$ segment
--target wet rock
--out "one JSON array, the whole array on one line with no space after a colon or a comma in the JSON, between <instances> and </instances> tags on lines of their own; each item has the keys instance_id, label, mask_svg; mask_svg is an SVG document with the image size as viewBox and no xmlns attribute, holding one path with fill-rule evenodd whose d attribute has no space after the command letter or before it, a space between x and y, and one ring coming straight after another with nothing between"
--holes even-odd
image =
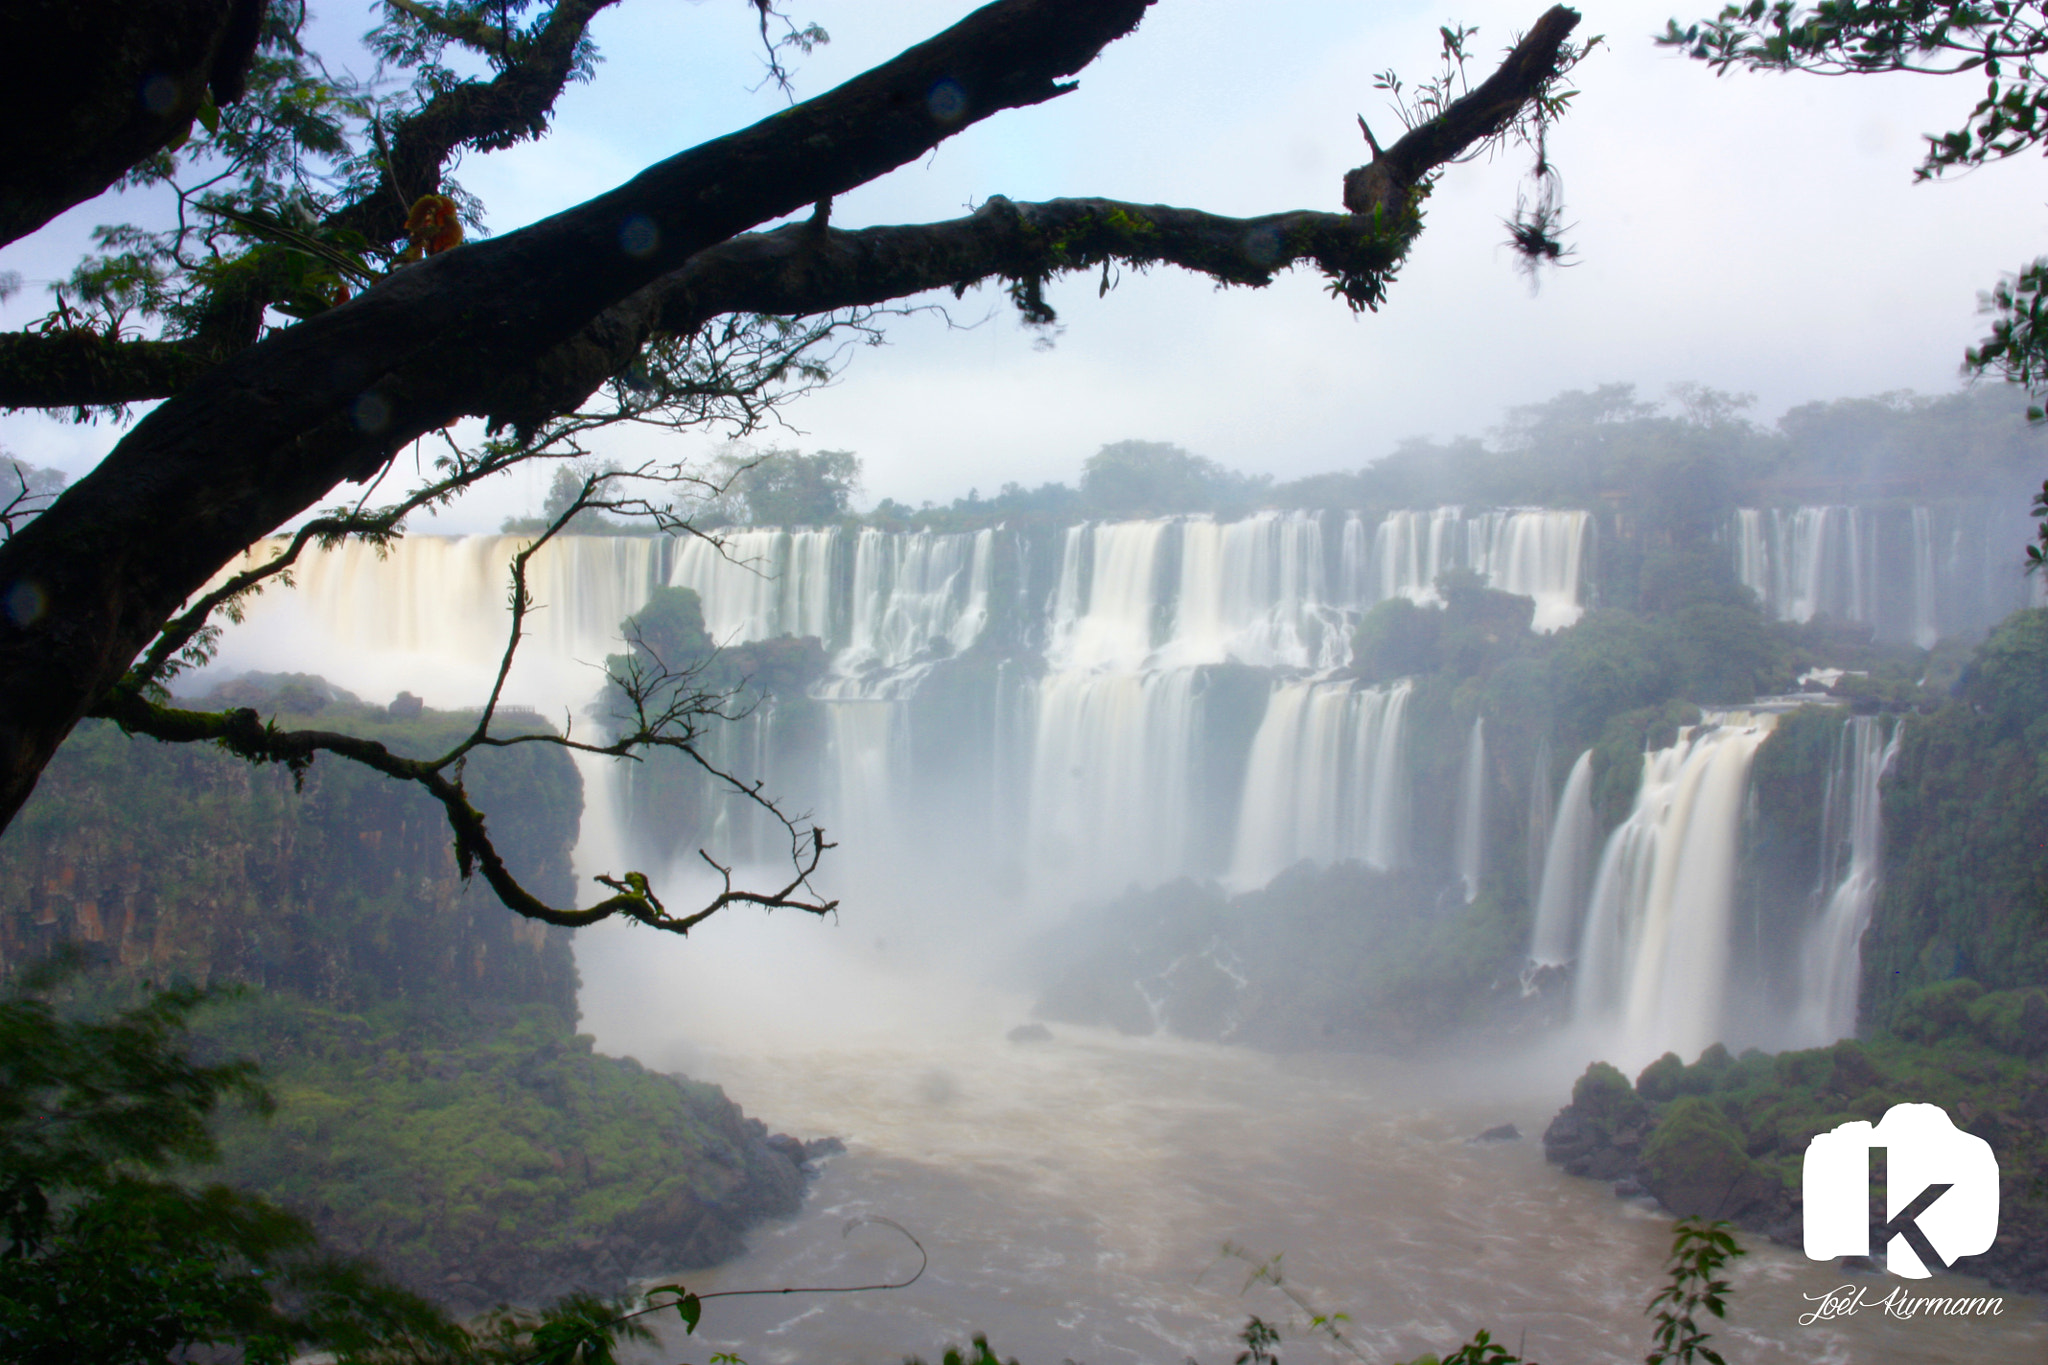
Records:
<instances>
[{"instance_id":1,"label":"wet rock","mask_svg":"<svg viewBox=\"0 0 2048 1365\"><path fill-rule=\"evenodd\" d=\"M1789 1203L1789 1191L1748 1156L1741 1133L1713 1102L1694 1095L1675 1100L1657 1124L1653 1138L1642 1148L1639 1180L1671 1212L1681 1217L1740 1220L1748 1227L1775 1222Z\"/></svg>"},{"instance_id":2,"label":"wet rock","mask_svg":"<svg viewBox=\"0 0 2048 1365\"><path fill-rule=\"evenodd\" d=\"M1520 1140L1521 1134L1514 1123L1504 1123L1488 1129L1469 1140L1476 1143L1484 1143Z\"/></svg>"},{"instance_id":3,"label":"wet rock","mask_svg":"<svg viewBox=\"0 0 2048 1365\"><path fill-rule=\"evenodd\" d=\"M1006 1039L1013 1043L1032 1043L1053 1041L1053 1034L1043 1023L1031 1022L1014 1027L1007 1032Z\"/></svg>"}]
</instances>

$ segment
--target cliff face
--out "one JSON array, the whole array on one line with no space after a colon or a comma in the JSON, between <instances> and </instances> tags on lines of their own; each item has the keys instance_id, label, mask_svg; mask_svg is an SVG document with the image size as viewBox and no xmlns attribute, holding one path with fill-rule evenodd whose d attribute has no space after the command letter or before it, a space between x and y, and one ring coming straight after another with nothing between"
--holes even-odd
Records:
<instances>
[{"instance_id":1,"label":"cliff face","mask_svg":"<svg viewBox=\"0 0 2048 1365\"><path fill-rule=\"evenodd\" d=\"M1971 978L1994 990L2048 985L2048 608L2017 612L1993 632L1963 675L1956 699L1931 716L1913 718L1907 725L1897 760L1883 787L1885 854L1883 888L1864 947L1863 1013L1866 1030L1893 1027L1901 1001L1914 989L1956 978Z\"/></svg>"},{"instance_id":2,"label":"cliff face","mask_svg":"<svg viewBox=\"0 0 2048 1365\"><path fill-rule=\"evenodd\" d=\"M510 913L483 884L461 882L441 808L414 789L333 757L318 760L296 788L288 771L255 767L206 746L165 745L90 723L70 738L0 845L0 971L43 957L61 941L94 945L120 989L170 979L253 984L261 992L210 1008L198 1037L206 1050L254 1059L280 1102L273 1122L234 1122L223 1135L220 1177L307 1215L331 1249L370 1255L406 1285L464 1313L502 1301L537 1302L578 1288L617 1294L630 1279L698 1267L737 1254L749 1224L796 1210L810 1158L835 1146L771 1135L712 1086L643 1071L634 1061L594 1054L591 1038L574 1034L577 984L568 933ZM561 748L530 744L473 754L464 777L499 849L526 885L556 904L575 899L569 861L583 807L579 775ZM445 752L474 722L474 715L369 708L311 678L234 683L216 700L375 738L404 753Z\"/></svg>"},{"instance_id":3,"label":"cliff face","mask_svg":"<svg viewBox=\"0 0 2048 1365\"><path fill-rule=\"evenodd\" d=\"M98 945L119 974L135 979L245 982L350 1009L374 1000L433 996L550 1005L573 1020L575 979L566 933L508 913L481 883L464 886L439 806L415 790L334 758L317 760L298 790L283 769L256 768L211 748L131 738L109 724L87 723L59 751L28 806L0 840L0 970L40 957L61 940ZM580 780L564 752L536 745L475 755L467 771L470 789L513 869L542 895L564 903L574 894L569 863L582 805ZM401 721L378 710L335 703L323 707L317 724L367 734L407 751L424 753L459 734L468 718L432 713Z\"/></svg>"}]
</instances>

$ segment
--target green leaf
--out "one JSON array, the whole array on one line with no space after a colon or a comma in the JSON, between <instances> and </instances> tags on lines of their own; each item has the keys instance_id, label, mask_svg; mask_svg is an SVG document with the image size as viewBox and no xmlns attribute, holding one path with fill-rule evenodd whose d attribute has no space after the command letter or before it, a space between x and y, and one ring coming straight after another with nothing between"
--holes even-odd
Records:
<instances>
[{"instance_id":1,"label":"green leaf","mask_svg":"<svg viewBox=\"0 0 2048 1365\"><path fill-rule=\"evenodd\" d=\"M197 110L197 120L209 134L216 134L219 129L221 116L210 92L203 99Z\"/></svg>"}]
</instances>

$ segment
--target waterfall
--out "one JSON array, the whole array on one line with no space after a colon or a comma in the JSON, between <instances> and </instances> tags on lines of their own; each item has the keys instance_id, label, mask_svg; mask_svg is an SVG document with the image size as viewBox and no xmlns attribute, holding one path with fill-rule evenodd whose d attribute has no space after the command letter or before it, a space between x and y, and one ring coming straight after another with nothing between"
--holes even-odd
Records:
<instances>
[{"instance_id":1,"label":"waterfall","mask_svg":"<svg viewBox=\"0 0 2048 1365\"><path fill-rule=\"evenodd\" d=\"M1481 879L1485 827L1484 790L1486 766L1483 719L1475 717L1468 741L1463 768L1455 834L1456 873L1463 885L1465 901L1469 904L1477 897Z\"/></svg>"},{"instance_id":2,"label":"waterfall","mask_svg":"<svg viewBox=\"0 0 2048 1365\"><path fill-rule=\"evenodd\" d=\"M1197 517L1181 523L1180 571L1170 630L1159 660L1170 667L1234 661L1260 666L1330 670L1348 660L1349 644L1342 614L1330 604L1320 519L1307 513L1268 513L1225 524Z\"/></svg>"},{"instance_id":3,"label":"waterfall","mask_svg":"<svg viewBox=\"0 0 2048 1365\"><path fill-rule=\"evenodd\" d=\"M1582 752L1571 768L1559 801L1542 867L1529 958L1539 966L1563 965L1574 959L1580 912L1586 903L1596 825L1591 803L1591 749Z\"/></svg>"},{"instance_id":4,"label":"waterfall","mask_svg":"<svg viewBox=\"0 0 2048 1365\"><path fill-rule=\"evenodd\" d=\"M1489 586L1508 593L1532 597L1537 604L1531 629L1548 634L1576 623L1583 612L1581 576L1593 518L1584 511L1524 510L1489 513L1479 519L1473 566L1486 576Z\"/></svg>"},{"instance_id":5,"label":"waterfall","mask_svg":"<svg viewBox=\"0 0 2048 1365\"><path fill-rule=\"evenodd\" d=\"M871 679L867 690L874 691L876 678L889 693L901 693L914 678L915 665L962 652L973 645L987 624L994 531L949 535L920 532L892 534L869 529L860 531L854 550L848 641L832 662L835 675Z\"/></svg>"},{"instance_id":6,"label":"waterfall","mask_svg":"<svg viewBox=\"0 0 2048 1365\"><path fill-rule=\"evenodd\" d=\"M707 632L719 644L734 644L784 636L817 637L830 647L834 642L833 579L841 532L836 529L788 531L773 528L719 532L716 539L688 536L675 544L667 583L696 591L703 605Z\"/></svg>"},{"instance_id":7,"label":"waterfall","mask_svg":"<svg viewBox=\"0 0 2048 1365\"><path fill-rule=\"evenodd\" d=\"M1436 580L1446 570L1466 566L1460 545L1463 517L1459 507L1442 507L1434 509L1390 512L1375 530L1372 557L1376 572L1372 601L1401 597L1424 604L1437 603Z\"/></svg>"},{"instance_id":8,"label":"waterfall","mask_svg":"<svg viewBox=\"0 0 2048 1365\"><path fill-rule=\"evenodd\" d=\"M1283 682L1275 685L1252 744L1229 879L1239 887L1259 886L1301 859L1327 863L1352 858L1383 870L1406 864L1411 797L1406 766L1404 716L1412 685L1405 680L1387 687L1364 688L1345 682Z\"/></svg>"},{"instance_id":9,"label":"waterfall","mask_svg":"<svg viewBox=\"0 0 2048 1365\"><path fill-rule=\"evenodd\" d=\"M532 560L533 615L505 699L587 727L605 656L624 652L618 628L662 584L696 592L712 639L734 647L786 637L818 639L829 662L807 698L784 698L700 741L707 758L817 817L848 850L833 861L849 867L907 854L915 866L1000 867L1029 896L1197 874L1250 885L1304 859L1402 867L1411 861L1406 684L1369 688L1341 679L1359 616L1390 594L1431 602L1440 572L1468 567L1499 588L1534 596L1541 625L1570 619L1582 594L1591 518L1579 511L1442 508L1376 513L1262 512L1232 520L1193 515L1065 527L1036 578L1028 535L999 527L969 533L746 527L704 536L558 536ZM253 630L229 632L220 667L316 671L378 703L404 688L443 708L472 704L485 693L504 646L506 571L522 537L409 537L384 558L358 544L306 555L295 591L275 589L253 604ZM704 846L737 860L775 857L780 830L676 765L653 762L616 773L592 819L610 810L623 829L592 837L613 845L629 837L652 858Z\"/></svg>"},{"instance_id":10,"label":"waterfall","mask_svg":"<svg viewBox=\"0 0 2048 1365\"><path fill-rule=\"evenodd\" d=\"M1689 1058L1724 1036L1736 872L1750 763L1775 720L1773 716L1710 712L1705 723L1682 731L1672 746L1648 753L1633 810L1609 838L1595 877L1579 948L1574 1003L1574 1018L1605 1035L1618 1056L1644 1062L1669 1049Z\"/></svg>"},{"instance_id":11,"label":"waterfall","mask_svg":"<svg viewBox=\"0 0 2048 1365\"><path fill-rule=\"evenodd\" d=\"M2012 610L2027 604L2028 590L2019 551L2030 535L2016 509L1994 501L1901 506L1840 504L1738 509L1727 531L1737 580L1756 594L1766 611L1785 621L1804 622L1823 616L1872 626L1880 639L1931 647L1939 638L1983 631Z\"/></svg>"},{"instance_id":12,"label":"waterfall","mask_svg":"<svg viewBox=\"0 0 2048 1365\"><path fill-rule=\"evenodd\" d=\"M1861 940L1875 904L1881 867L1880 780L1897 754L1903 727L1894 723L1887 736L1878 717L1852 716L1843 722L1824 793L1819 868L1814 895L1818 911L1805 936L1801 953L1801 1002L1793 1025L1801 1046L1821 1046L1855 1034L1861 979Z\"/></svg>"},{"instance_id":13,"label":"waterfall","mask_svg":"<svg viewBox=\"0 0 2048 1365\"><path fill-rule=\"evenodd\" d=\"M1197 703L1193 669L1144 673L1053 673L1039 682L1030 787L1029 835L1035 866L1096 886L1168 880L1188 870L1188 837L1196 825L1196 794L1191 778Z\"/></svg>"},{"instance_id":14,"label":"waterfall","mask_svg":"<svg viewBox=\"0 0 2048 1365\"><path fill-rule=\"evenodd\" d=\"M510 620L508 597L512 560L530 538L487 536L405 538L386 553L353 540L331 550L307 550L293 570L293 589L273 583L246 606L250 629L229 634L223 655L240 666L325 673L334 682L380 701L406 689L443 708L474 704L486 697L506 644ZM585 706L595 689L591 667L624 650L618 624L644 604L658 579L658 540L651 537L562 537L548 543L529 561L528 582L533 604L526 619L527 644L518 657L503 699L553 713ZM270 539L252 547L223 574L266 563L285 542Z\"/></svg>"},{"instance_id":15,"label":"waterfall","mask_svg":"<svg viewBox=\"0 0 2048 1365\"><path fill-rule=\"evenodd\" d=\"M1047 655L1048 665L1055 669L1112 669L1130 673L1147 665L1158 642L1167 534L1172 522L1158 520L1072 527L1066 532Z\"/></svg>"}]
</instances>

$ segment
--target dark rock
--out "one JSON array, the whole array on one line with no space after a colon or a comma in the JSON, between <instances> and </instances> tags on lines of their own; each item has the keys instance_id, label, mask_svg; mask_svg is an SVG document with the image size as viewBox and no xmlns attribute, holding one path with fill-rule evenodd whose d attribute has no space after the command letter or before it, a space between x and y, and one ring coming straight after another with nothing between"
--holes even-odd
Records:
<instances>
[{"instance_id":1,"label":"dark rock","mask_svg":"<svg viewBox=\"0 0 2048 1365\"><path fill-rule=\"evenodd\" d=\"M1014 1027L1007 1032L1006 1039L1013 1043L1031 1043L1052 1041L1054 1035L1043 1023L1031 1022Z\"/></svg>"},{"instance_id":2,"label":"dark rock","mask_svg":"<svg viewBox=\"0 0 2048 1365\"><path fill-rule=\"evenodd\" d=\"M1504 1123L1488 1129L1469 1140L1475 1142L1519 1141L1522 1136L1514 1123Z\"/></svg>"},{"instance_id":3,"label":"dark rock","mask_svg":"<svg viewBox=\"0 0 2048 1365\"><path fill-rule=\"evenodd\" d=\"M803 1143L804 1159L806 1163L813 1163L825 1157L844 1153L846 1149L845 1143L837 1136L828 1136L823 1138L810 1140Z\"/></svg>"},{"instance_id":4,"label":"dark rock","mask_svg":"<svg viewBox=\"0 0 2048 1365\"><path fill-rule=\"evenodd\" d=\"M1636 1198L1644 1196L1647 1192L1640 1182L1633 1177L1625 1177L1613 1183L1613 1192L1617 1198Z\"/></svg>"},{"instance_id":5,"label":"dark rock","mask_svg":"<svg viewBox=\"0 0 2048 1365\"><path fill-rule=\"evenodd\" d=\"M389 714L398 719L412 719L418 717L424 709L424 701L408 691L401 691L387 707Z\"/></svg>"}]
</instances>

